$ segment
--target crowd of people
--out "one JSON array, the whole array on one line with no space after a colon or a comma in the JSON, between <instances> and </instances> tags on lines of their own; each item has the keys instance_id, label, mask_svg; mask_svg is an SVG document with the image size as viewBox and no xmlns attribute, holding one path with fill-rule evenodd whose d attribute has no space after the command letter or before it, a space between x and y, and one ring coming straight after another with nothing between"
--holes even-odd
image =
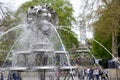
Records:
<instances>
[{"instance_id":1,"label":"crowd of people","mask_svg":"<svg viewBox=\"0 0 120 80\"><path fill-rule=\"evenodd\" d=\"M11 71L8 73L7 80L22 80L20 72L16 71ZM4 80L4 76L2 72L0 72L0 80Z\"/></svg>"},{"instance_id":2,"label":"crowd of people","mask_svg":"<svg viewBox=\"0 0 120 80\"><path fill-rule=\"evenodd\" d=\"M7 80L22 80L22 78L20 72L16 71L12 71L14 72L10 71L8 75L8 76Z\"/></svg>"},{"instance_id":3,"label":"crowd of people","mask_svg":"<svg viewBox=\"0 0 120 80\"><path fill-rule=\"evenodd\" d=\"M89 68L85 69L81 68L78 69L78 79L81 80L109 80L108 71L106 70L101 70L101 69L97 67L97 68L92 69L94 68Z\"/></svg>"},{"instance_id":4,"label":"crowd of people","mask_svg":"<svg viewBox=\"0 0 120 80\"><path fill-rule=\"evenodd\" d=\"M94 68L85 68L81 67L77 69L75 73L75 70L70 71L70 75L71 74L74 76L78 76L78 80L109 80L109 76L108 73L110 73L106 70L102 70L99 68L98 67ZM7 80L22 80L22 78L20 72L16 71L10 71L8 74ZM60 76L60 72L59 70L56 74L57 80L61 79L59 78ZM4 77L2 71L0 74L0 80L4 80ZM53 76L50 76L49 77L50 80L54 80ZM78 73L77 74L77 75L74 74ZM49 74L51 75L51 73Z\"/></svg>"}]
</instances>

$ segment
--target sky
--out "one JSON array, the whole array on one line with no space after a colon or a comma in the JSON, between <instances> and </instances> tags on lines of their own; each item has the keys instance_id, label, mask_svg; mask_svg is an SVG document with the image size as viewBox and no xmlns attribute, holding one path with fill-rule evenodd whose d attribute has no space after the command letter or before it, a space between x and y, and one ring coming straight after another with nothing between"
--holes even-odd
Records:
<instances>
[{"instance_id":1,"label":"sky","mask_svg":"<svg viewBox=\"0 0 120 80\"><path fill-rule=\"evenodd\" d=\"M79 15L80 8L81 4L81 0L70 0L70 1L72 5L74 10L73 14L76 19L77 19L77 18ZM71 29L78 35L78 41L80 38L80 33L78 25L72 25L76 28Z\"/></svg>"},{"instance_id":2,"label":"sky","mask_svg":"<svg viewBox=\"0 0 120 80\"><path fill-rule=\"evenodd\" d=\"M75 17L79 16L80 7L82 4L81 0L70 0L71 4L72 3L74 11L74 13L73 13Z\"/></svg>"},{"instance_id":3,"label":"sky","mask_svg":"<svg viewBox=\"0 0 120 80\"><path fill-rule=\"evenodd\" d=\"M81 4L82 3L81 0L68 0L72 3L74 10L75 10L74 15L78 16L78 12ZM10 2L14 4L13 6L17 8L23 3L27 1L31 1L29 0L0 0L0 2L10 3L8 2Z\"/></svg>"}]
</instances>

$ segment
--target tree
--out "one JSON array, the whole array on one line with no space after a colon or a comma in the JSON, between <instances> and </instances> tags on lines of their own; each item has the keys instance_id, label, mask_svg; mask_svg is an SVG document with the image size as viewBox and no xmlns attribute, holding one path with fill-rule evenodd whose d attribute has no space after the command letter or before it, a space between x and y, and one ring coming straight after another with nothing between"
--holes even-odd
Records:
<instances>
[{"instance_id":1,"label":"tree","mask_svg":"<svg viewBox=\"0 0 120 80\"><path fill-rule=\"evenodd\" d=\"M94 1L89 0L85 0L83 6L83 11L81 12L84 12L80 14L80 19L84 20L85 22L85 26L91 27L92 25L94 34L94 39L95 39L101 43L103 45L110 51L111 51L114 56L116 57L118 56L118 52L120 48L119 31L120 33L120 1L118 0L92 0ZM94 41L93 42L92 47L93 47L92 51L99 57L101 58L105 57L103 58L111 58L111 56L98 44Z\"/></svg>"},{"instance_id":2,"label":"tree","mask_svg":"<svg viewBox=\"0 0 120 80\"><path fill-rule=\"evenodd\" d=\"M11 13L10 9L11 10L12 9L8 7L9 5L9 3L7 7L4 2L1 1L0 4L0 25L4 22L2 21L6 21L7 17L10 17Z\"/></svg>"},{"instance_id":3,"label":"tree","mask_svg":"<svg viewBox=\"0 0 120 80\"><path fill-rule=\"evenodd\" d=\"M119 5L120 1L118 0L113 0L111 1L107 0L103 0L103 1L106 5L103 11L102 10L102 14L98 20L98 21L95 22L94 27L95 32L94 35L95 33L95 38L101 42L106 46L112 46L110 47L112 48L108 47L108 49L113 52L111 53L116 57L118 57L118 48L120 44L120 41L118 41L119 37L120 25L120 3ZM102 34L104 35L101 35Z\"/></svg>"},{"instance_id":4,"label":"tree","mask_svg":"<svg viewBox=\"0 0 120 80\"><path fill-rule=\"evenodd\" d=\"M13 17L13 14L11 8L7 7L9 6L9 3L7 6L3 3L5 2L0 2L0 34L1 34L6 31L15 26L14 21L15 21ZM10 48L14 41L15 37L16 36L12 36L16 34L14 32L10 32L10 33L5 35L1 37L0 38L0 61L4 61L6 56L10 49Z\"/></svg>"}]
</instances>

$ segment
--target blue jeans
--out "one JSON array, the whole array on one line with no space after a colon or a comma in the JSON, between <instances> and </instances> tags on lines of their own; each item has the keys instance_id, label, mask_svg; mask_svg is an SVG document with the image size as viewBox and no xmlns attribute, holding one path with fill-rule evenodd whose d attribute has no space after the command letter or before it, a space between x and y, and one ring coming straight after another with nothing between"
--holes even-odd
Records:
<instances>
[{"instance_id":1,"label":"blue jeans","mask_svg":"<svg viewBox=\"0 0 120 80\"><path fill-rule=\"evenodd\" d=\"M94 75L96 76L96 80L99 80L99 75Z\"/></svg>"}]
</instances>

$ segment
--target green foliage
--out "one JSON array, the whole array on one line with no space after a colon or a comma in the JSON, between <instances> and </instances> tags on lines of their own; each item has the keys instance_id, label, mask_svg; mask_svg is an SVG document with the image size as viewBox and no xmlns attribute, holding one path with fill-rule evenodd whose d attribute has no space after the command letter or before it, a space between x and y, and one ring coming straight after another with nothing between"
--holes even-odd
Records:
<instances>
[{"instance_id":1,"label":"green foliage","mask_svg":"<svg viewBox=\"0 0 120 80\"><path fill-rule=\"evenodd\" d=\"M12 32L10 32L0 38L0 61L4 61L5 60L6 56L14 42L15 38L15 34L16 35L14 31ZM12 15L8 16L7 16L5 20L1 23L0 28L1 28L3 32L5 32L16 25L16 21L13 17L13 19L9 16L14 16Z\"/></svg>"},{"instance_id":2,"label":"green foliage","mask_svg":"<svg viewBox=\"0 0 120 80\"><path fill-rule=\"evenodd\" d=\"M93 41L92 47L92 51L94 55L98 58L106 59L110 59L111 57L111 56L105 49L95 42ZM112 40L108 39L108 41L106 40L105 42L105 39L102 43L101 41L103 40L96 40L99 41L103 46L104 44L104 48L105 46L110 52L111 50L111 46L110 41Z\"/></svg>"},{"instance_id":3,"label":"green foliage","mask_svg":"<svg viewBox=\"0 0 120 80\"><path fill-rule=\"evenodd\" d=\"M120 31L120 8L119 1L117 2L113 2L113 1L109 3L108 3L103 11L101 16L100 16L99 20L94 23L94 31L95 31L94 33L95 39L105 46L108 50L112 52L111 48L113 43L112 39L113 35L112 37L112 33L113 31L116 35L117 37L118 43L119 45L120 39L119 41L120 36L117 36L118 35L120 35L120 34L117 33ZM111 57L109 53L107 52L100 46L95 42L93 42L93 53L100 58L106 59L110 59Z\"/></svg>"},{"instance_id":4,"label":"green foliage","mask_svg":"<svg viewBox=\"0 0 120 80\"><path fill-rule=\"evenodd\" d=\"M120 58L120 31L119 29L118 36L118 55Z\"/></svg>"},{"instance_id":5,"label":"green foliage","mask_svg":"<svg viewBox=\"0 0 120 80\"><path fill-rule=\"evenodd\" d=\"M65 46L65 48L69 51L72 47L73 43L74 45L78 45L78 42L77 37L73 36L72 32L73 33L71 30L68 30L69 32L62 30L58 30L61 37Z\"/></svg>"}]
</instances>

